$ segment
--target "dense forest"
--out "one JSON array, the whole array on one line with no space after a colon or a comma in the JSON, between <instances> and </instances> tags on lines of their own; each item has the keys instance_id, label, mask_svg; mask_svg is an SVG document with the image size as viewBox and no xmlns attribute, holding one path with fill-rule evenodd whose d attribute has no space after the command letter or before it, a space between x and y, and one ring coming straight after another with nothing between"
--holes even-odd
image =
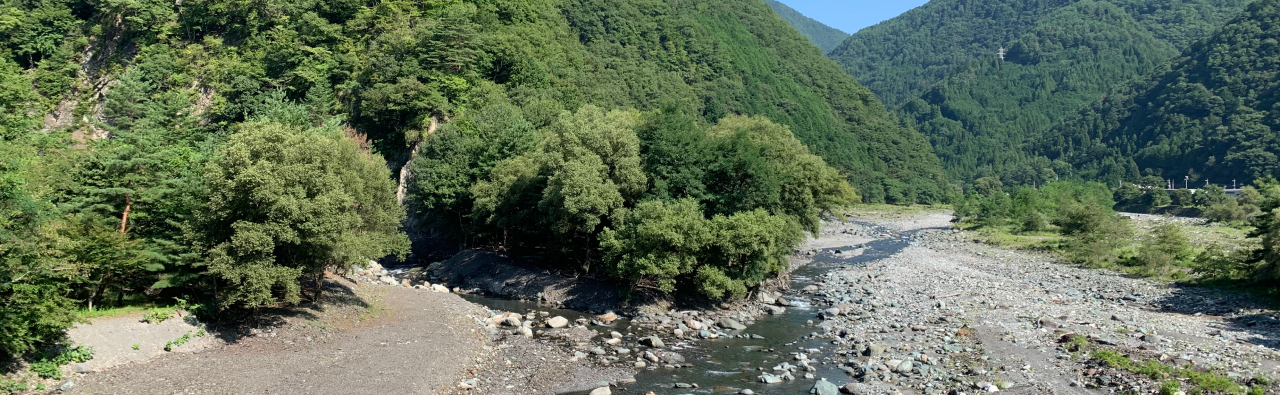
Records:
<instances>
[{"instance_id":1,"label":"dense forest","mask_svg":"<svg viewBox=\"0 0 1280 395\"><path fill-rule=\"evenodd\" d=\"M780 16L825 53L829 52L846 40L851 35L838 29L826 25L804 15L792 8L776 0L764 0L768 5Z\"/></svg>"},{"instance_id":2,"label":"dense forest","mask_svg":"<svg viewBox=\"0 0 1280 395\"><path fill-rule=\"evenodd\" d=\"M928 136L951 177L966 181L986 176L998 176L1008 182L1031 185L1070 175L1071 166L1064 162L1054 162L1024 148L1053 127L1078 116L1078 112L1119 87L1148 74L1196 40L1206 36L1242 9L1247 1L1080 1L1008 1L990 2L934 1L898 17L857 33L830 55ZM1003 47L1007 53L1003 62L996 54Z\"/></svg>"},{"instance_id":3,"label":"dense forest","mask_svg":"<svg viewBox=\"0 0 1280 395\"><path fill-rule=\"evenodd\" d=\"M1275 113L1279 90L1273 73L1280 65L1280 49L1276 44L1280 37L1280 1L1263 0L1250 5L1247 11L1207 39L1194 45L1150 76L1128 86L1083 111L1079 117L1055 129L1035 146L1037 153L1078 166L1083 176L1099 179L1136 179L1141 176L1190 181L1192 186L1208 183L1232 185L1233 181L1243 185L1252 180L1280 175L1280 144L1274 132L1280 125Z\"/></svg>"},{"instance_id":4,"label":"dense forest","mask_svg":"<svg viewBox=\"0 0 1280 395\"><path fill-rule=\"evenodd\" d=\"M816 231L818 215L852 202L937 203L952 192L925 138L897 121L876 99L761 1L569 0L311 1L305 0L161 2L151 1L38 0L0 5L0 247L0 354L18 356L53 340L76 319L75 310L178 301L204 313L298 302L319 296L321 274L388 257L413 258L402 224L409 218L460 244L555 256L567 269L665 292L686 292L710 298L742 296L750 287L776 272L805 231Z\"/></svg>"}]
</instances>

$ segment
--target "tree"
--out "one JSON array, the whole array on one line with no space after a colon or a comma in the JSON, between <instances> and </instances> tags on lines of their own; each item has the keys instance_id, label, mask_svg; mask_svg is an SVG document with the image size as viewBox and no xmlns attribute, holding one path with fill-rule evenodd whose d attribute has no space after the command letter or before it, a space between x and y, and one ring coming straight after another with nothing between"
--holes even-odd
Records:
<instances>
[{"instance_id":1,"label":"tree","mask_svg":"<svg viewBox=\"0 0 1280 395\"><path fill-rule=\"evenodd\" d=\"M1168 192L1163 189L1148 189L1144 192L1143 203L1153 209L1159 207L1169 206L1172 202Z\"/></svg>"},{"instance_id":2,"label":"tree","mask_svg":"<svg viewBox=\"0 0 1280 395\"><path fill-rule=\"evenodd\" d=\"M25 180L19 176L17 165L22 162L19 152L5 142L0 140L0 157L11 159L0 163L0 359L6 359L12 356L34 350L37 345L59 339L78 319L74 311L74 302L66 296L65 285L71 272L59 264L58 257L49 255L52 250L50 238L44 227L45 223L54 212L50 204L32 199L24 189Z\"/></svg>"},{"instance_id":3,"label":"tree","mask_svg":"<svg viewBox=\"0 0 1280 395\"><path fill-rule=\"evenodd\" d=\"M1063 209L1056 223L1060 228L1060 232L1067 237L1066 245L1069 256L1076 262L1093 267L1102 267L1110 265L1118 258L1117 249L1126 243L1133 235L1132 227L1107 207L1094 203L1084 203L1069 206Z\"/></svg>"},{"instance_id":4,"label":"tree","mask_svg":"<svg viewBox=\"0 0 1280 395\"><path fill-rule=\"evenodd\" d=\"M1196 205L1195 198L1195 194L1191 191L1187 189L1178 189L1172 192L1172 204L1182 207L1193 207Z\"/></svg>"},{"instance_id":5,"label":"tree","mask_svg":"<svg viewBox=\"0 0 1280 395\"><path fill-rule=\"evenodd\" d=\"M1131 183L1124 183L1121 187L1114 192L1114 200L1124 205L1130 205L1141 204L1141 200L1143 196L1143 191L1138 185Z\"/></svg>"},{"instance_id":6,"label":"tree","mask_svg":"<svg viewBox=\"0 0 1280 395\"><path fill-rule=\"evenodd\" d=\"M140 241L115 229L110 218L105 218L92 214L82 214L68 219L57 227L57 232L62 242L58 247L70 264L77 269L78 278L84 278L79 295L84 299L88 310L94 310L96 304L113 285L118 288L117 297L123 299L124 289L134 287L140 281L145 281L144 287L154 282L145 280L142 275L150 269L154 271L159 268L148 259Z\"/></svg>"},{"instance_id":7,"label":"tree","mask_svg":"<svg viewBox=\"0 0 1280 395\"><path fill-rule=\"evenodd\" d=\"M998 193L1002 193L1003 185L999 179L995 177L985 177L975 180L973 186L973 190L979 194L988 197Z\"/></svg>"},{"instance_id":8,"label":"tree","mask_svg":"<svg viewBox=\"0 0 1280 395\"><path fill-rule=\"evenodd\" d=\"M1225 193L1225 189L1216 185L1209 185L1197 191L1195 195L1195 203L1202 207L1210 207L1224 204L1231 198Z\"/></svg>"},{"instance_id":9,"label":"tree","mask_svg":"<svg viewBox=\"0 0 1280 395\"><path fill-rule=\"evenodd\" d=\"M487 176L500 161L523 154L533 148L535 131L532 124L525 120L519 108L507 103L501 103L488 106L447 123L435 134L427 138L412 166L412 193L423 211L419 214L455 236L470 240L489 236L485 231L475 228L478 222L473 213L475 198L470 189L472 185Z\"/></svg>"},{"instance_id":10,"label":"tree","mask_svg":"<svg viewBox=\"0 0 1280 395\"><path fill-rule=\"evenodd\" d=\"M1132 264L1138 267L1145 276L1152 276L1167 277L1176 273L1179 268L1189 267L1195 257L1195 253L1182 227L1176 223L1170 222L1157 225L1149 236L1145 237Z\"/></svg>"},{"instance_id":11,"label":"tree","mask_svg":"<svg viewBox=\"0 0 1280 395\"><path fill-rule=\"evenodd\" d=\"M288 303L300 302L300 278L305 275L314 276L318 299L321 275L327 268L344 268L392 255L404 256L408 249L407 237L398 230L405 215L395 198L395 189L385 162L378 156L362 151L356 143L342 135L335 123L319 128L306 128L265 120L257 120L242 125L210 163L205 173L210 193L207 212L201 213L198 229L208 247L209 272L219 279L219 304L224 307L238 304L248 307L268 306L282 300Z\"/></svg>"}]
</instances>

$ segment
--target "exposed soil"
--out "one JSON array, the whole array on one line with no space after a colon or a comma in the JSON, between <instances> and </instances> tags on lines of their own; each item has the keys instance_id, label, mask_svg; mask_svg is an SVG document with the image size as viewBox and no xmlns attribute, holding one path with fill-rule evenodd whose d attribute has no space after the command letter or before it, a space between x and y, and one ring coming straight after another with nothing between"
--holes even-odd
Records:
<instances>
[{"instance_id":1,"label":"exposed soil","mask_svg":"<svg viewBox=\"0 0 1280 395\"><path fill-rule=\"evenodd\" d=\"M325 308L303 311L260 329L252 328L244 332L229 331L218 334L227 339L227 344L196 353L167 354L148 363L132 364L76 378L76 393L105 394L234 394L257 393L360 394L436 394L451 390L475 368L489 338L476 319L489 316L486 311L451 294L395 287L373 287L356 285L341 279L333 279L341 292L331 292Z\"/></svg>"}]
</instances>

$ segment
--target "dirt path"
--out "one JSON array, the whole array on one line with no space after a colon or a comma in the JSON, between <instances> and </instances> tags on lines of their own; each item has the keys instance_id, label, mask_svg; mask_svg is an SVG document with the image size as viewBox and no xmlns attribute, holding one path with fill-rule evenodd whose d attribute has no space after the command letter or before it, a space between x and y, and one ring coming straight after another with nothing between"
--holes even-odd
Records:
<instances>
[{"instance_id":1,"label":"dirt path","mask_svg":"<svg viewBox=\"0 0 1280 395\"><path fill-rule=\"evenodd\" d=\"M395 287L374 287L347 283L359 298L355 301L365 307L364 320L330 319L323 317L295 317L286 328L235 341L225 346L196 353L166 355L149 363L128 365L77 378L75 393L98 394L243 394L251 393L305 394L433 394L447 392L468 376L486 344L486 335L474 317L489 316L481 309L452 294ZM344 330L334 330L333 326L354 325Z\"/></svg>"}]
</instances>

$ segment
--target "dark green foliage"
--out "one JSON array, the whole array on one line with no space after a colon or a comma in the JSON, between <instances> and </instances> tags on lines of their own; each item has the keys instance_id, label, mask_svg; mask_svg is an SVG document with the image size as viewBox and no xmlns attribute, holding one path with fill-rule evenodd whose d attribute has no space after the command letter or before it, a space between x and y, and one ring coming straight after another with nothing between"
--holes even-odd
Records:
<instances>
[{"instance_id":1,"label":"dark green foliage","mask_svg":"<svg viewBox=\"0 0 1280 395\"><path fill-rule=\"evenodd\" d=\"M1103 14L1091 15L1101 3L1113 5L1127 14L1140 30L1130 30L1134 34L1152 36L1176 48L1184 47L1207 35L1242 9L1249 2L1244 0L1157 1L1131 0L1093 1L1059 0L1000 0L996 1L936 0L894 18L858 32L829 54L859 81L866 85L891 106L897 106L919 96L935 84L952 76L959 75L975 61L993 59L1001 45L1009 48L1030 33L1048 33L1052 35L1038 38L1052 40L1077 34L1088 38L1089 31L1045 31L1049 21L1056 19L1065 22L1075 18L1080 22L1091 23L1086 19L1116 17ZM1082 7L1077 10L1061 11L1071 7ZM1102 42L1089 45L1108 45Z\"/></svg>"},{"instance_id":2,"label":"dark green foliage","mask_svg":"<svg viewBox=\"0 0 1280 395\"><path fill-rule=\"evenodd\" d=\"M1058 128L1037 146L1042 154L1078 165L1084 177L1133 178L1137 168L1180 181L1186 175L1193 181L1225 184L1234 179L1241 183L1280 172L1279 147L1272 130L1279 126L1270 114L1276 101L1277 82L1264 74L1280 65L1280 49L1268 44L1279 36L1280 3L1267 0L1250 5L1247 11L1204 41L1196 44L1153 74L1084 111L1079 119Z\"/></svg>"},{"instance_id":3,"label":"dark green foliage","mask_svg":"<svg viewBox=\"0 0 1280 395\"><path fill-rule=\"evenodd\" d=\"M0 141L0 156L10 159L0 163L0 360L34 350L37 345L56 340L77 320L73 308L74 304L64 291L66 282L74 274L59 263L58 257L51 255L52 240L43 227L51 218L52 210L48 203L35 200L26 192L20 166L29 162L29 155L8 142Z\"/></svg>"},{"instance_id":4,"label":"dark green foliage","mask_svg":"<svg viewBox=\"0 0 1280 395\"><path fill-rule=\"evenodd\" d=\"M299 278L304 275L318 275L329 268L345 268L392 255L407 255L408 241L398 228L405 215L395 199L395 189L383 159L360 150L356 143L332 126L320 128L281 124L276 121L258 120L241 125L208 166L205 177L210 193L207 210L199 214L197 229L204 245L209 246L209 272L220 280L219 303L223 306L241 304L251 307L270 305L279 300L296 303L300 299Z\"/></svg>"},{"instance_id":5,"label":"dark green foliage","mask_svg":"<svg viewBox=\"0 0 1280 395\"><path fill-rule=\"evenodd\" d=\"M848 38L849 34L821 23L806 16L786 5L776 0L764 0L768 5L799 32L807 38L824 53L828 53Z\"/></svg>"},{"instance_id":6,"label":"dark green foliage","mask_svg":"<svg viewBox=\"0 0 1280 395\"><path fill-rule=\"evenodd\" d=\"M1175 278L1181 278L1185 276L1185 269L1190 267L1196 255L1185 233L1179 224L1171 222L1159 225L1147 236L1142 240L1136 256L1125 264L1137 267L1137 273L1146 277Z\"/></svg>"},{"instance_id":7,"label":"dark green foliage","mask_svg":"<svg viewBox=\"0 0 1280 395\"><path fill-rule=\"evenodd\" d=\"M1109 0L986 1L936 0L888 21L859 32L829 54L928 137L951 177L965 180L994 175L1010 183L1036 185L1066 177L1094 179L1095 172L1081 174L1070 166L1076 161L1036 149L1055 126L1078 117L1079 111L1108 96L1117 87L1148 74L1194 41L1206 36L1245 7L1246 0L1153 1ZM1138 167L1116 158L1110 166L1130 173L1128 179L1139 177ZM1008 52L1003 62L996 54L1002 46ZM1056 145L1064 150L1079 146Z\"/></svg>"},{"instance_id":8,"label":"dark green foliage","mask_svg":"<svg viewBox=\"0 0 1280 395\"><path fill-rule=\"evenodd\" d=\"M421 219L472 246L505 246L585 265L604 260L599 236L643 201L695 200L705 219L745 244L715 244L714 257L678 276L678 281L707 295L736 296L777 270L801 230L816 230L818 214L857 199L847 182L859 185L867 202L938 203L952 192L924 138L886 112L880 102L760 1L570 0L416 1L212 0L169 2L150 0L33 0L0 4L0 185L4 186L0 281L0 352L20 353L55 339L73 320L72 306L102 307L180 298L202 305L254 307L301 300L301 279L316 280L320 271L407 252L392 172L414 159L410 202ZM671 122L642 118L665 106ZM427 136L433 121L442 127Z\"/></svg>"}]
</instances>

